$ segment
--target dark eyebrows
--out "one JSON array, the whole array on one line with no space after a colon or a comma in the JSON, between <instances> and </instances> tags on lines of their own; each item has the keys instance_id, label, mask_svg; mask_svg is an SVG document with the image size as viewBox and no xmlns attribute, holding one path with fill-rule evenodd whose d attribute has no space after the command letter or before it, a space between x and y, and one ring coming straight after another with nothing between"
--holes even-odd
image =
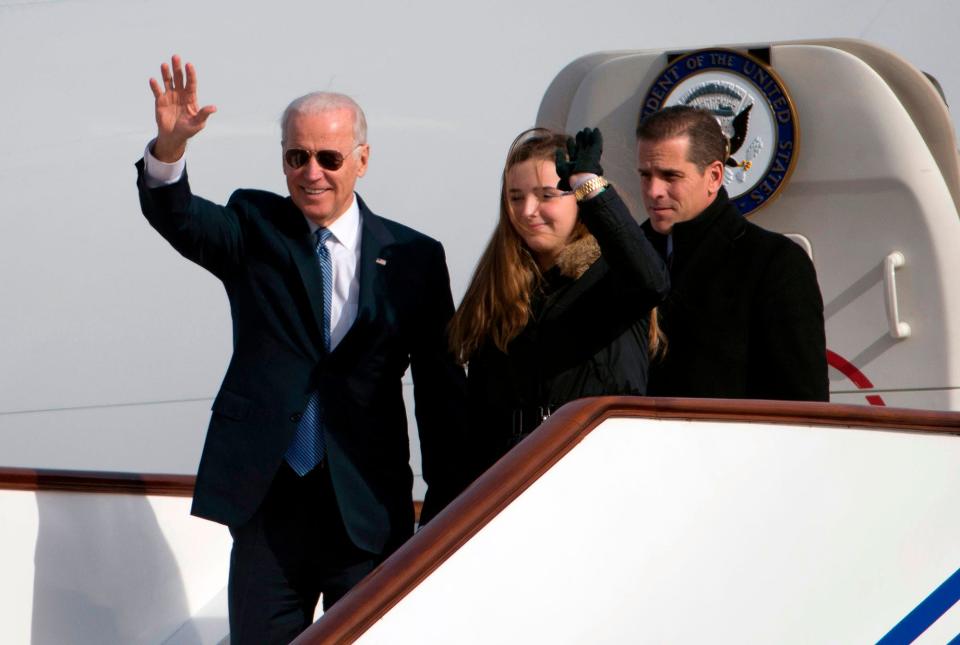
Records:
<instances>
[{"instance_id":1,"label":"dark eyebrows","mask_svg":"<svg viewBox=\"0 0 960 645\"><path fill-rule=\"evenodd\" d=\"M648 175L652 176L654 175L670 177L680 177L684 176L684 172L680 169L667 167L647 168L637 167L637 172L642 175Z\"/></svg>"}]
</instances>

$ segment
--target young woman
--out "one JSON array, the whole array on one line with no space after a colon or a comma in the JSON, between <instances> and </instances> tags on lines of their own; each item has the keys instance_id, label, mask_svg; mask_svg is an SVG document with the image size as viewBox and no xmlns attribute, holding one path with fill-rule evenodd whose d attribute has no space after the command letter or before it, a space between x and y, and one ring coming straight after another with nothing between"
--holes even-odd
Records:
<instances>
[{"instance_id":1,"label":"young woman","mask_svg":"<svg viewBox=\"0 0 960 645\"><path fill-rule=\"evenodd\" d=\"M451 347L461 362L468 366L468 394L483 467L488 467L562 404L581 397L599 395L642 395L646 390L648 358L664 348L654 309L670 289L667 269L614 189L602 177L601 159L602 139L598 130L584 130L574 139L543 129L531 129L519 135L510 148L503 173L499 221L450 327Z\"/></svg>"}]
</instances>

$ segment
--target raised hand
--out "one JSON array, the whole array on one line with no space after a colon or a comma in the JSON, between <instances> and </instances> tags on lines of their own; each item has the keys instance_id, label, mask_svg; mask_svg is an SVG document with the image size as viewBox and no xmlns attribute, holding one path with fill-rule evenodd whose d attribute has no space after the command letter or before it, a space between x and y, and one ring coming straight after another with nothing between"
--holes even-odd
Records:
<instances>
[{"instance_id":1,"label":"raised hand","mask_svg":"<svg viewBox=\"0 0 960 645\"><path fill-rule=\"evenodd\" d=\"M159 161L172 162L178 160L185 152L186 142L203 128L209 116L217 111L214 105L200 107L197 98L197 76L194 65L186 63L185 73L179 56L173 54L170 67L165 62L161 66L162 85L155 79L150 77L149 84L155 98L155 113L158 130L157 138L152 152Z\"/></svg>"},{"instance_id":2,"label":"raised hand","mask_svg":"<svg viewBox=\"0 0 960 645\"><path fill-rule=\"evenodd\" d=\"M570 180L572 175L581 174L603 175L603 170L600 164L603 144L601 132L596 128L585 128L576 134L576 139L568 138L566 156L563 150L558 148L556 152L556 167L559 178L558 188L567 191L571 190Z\"/></svg>"}]
</instances>

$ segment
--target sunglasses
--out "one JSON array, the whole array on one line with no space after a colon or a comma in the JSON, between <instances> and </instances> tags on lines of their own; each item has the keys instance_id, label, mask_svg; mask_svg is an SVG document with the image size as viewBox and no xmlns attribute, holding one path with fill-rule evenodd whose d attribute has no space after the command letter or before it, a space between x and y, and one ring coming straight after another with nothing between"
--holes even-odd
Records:
<instances>
[{"instance_id":1,"label":"sunglasses","mask_svg":"<svg viewBox=\"0 0 960 645\"><path fill-rule=\"evenodd\" d=\"M320 166L326 170L335 171L342 167L346 156L335 150L320 150L313 153L303 149L295 148L289 148L284 153L284 160L287 165L294 169L300 168L308 163L312 155ZM347 154L351 153L363 144L358 144Z\"/></svg>"}]
</instances>

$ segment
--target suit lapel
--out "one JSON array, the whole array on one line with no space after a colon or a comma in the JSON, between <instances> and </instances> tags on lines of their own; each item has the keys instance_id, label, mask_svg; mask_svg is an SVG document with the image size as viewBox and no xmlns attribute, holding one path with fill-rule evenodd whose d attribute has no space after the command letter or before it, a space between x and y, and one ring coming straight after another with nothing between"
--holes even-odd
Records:
<instances>
[{"instance_id":1,"label":"suit lapel","mask_svg":"<svg viewBox=\"0 0 960 645\"><path fill-rule=\"evenodd\" d=\"M394 238L384 225L382 219L370 211L362 200L357 196L362 221L361 248L358 269L359 283L358 310L356 320L343 339L334 350L333 355L349 355L351 347L363 338L363 332L377 316L385 288L386 272L393 269L388 263L390 245L394 242Z\"/></svg>"},{"instance_id":2,"label":"suit lapel","mask_svg":"<svg viewBox=\"0 0 960 645\"><path fill-rule=\"evenodd\" d=\"M313 331L322 338L323 310L323 282L315 247L314 238L303 215L288 197L286 201L288 208L286 213L280 219L281 227L284 233L284 238L290 251L302 281L312 314Z\"/></svg>"}]
</instances>

